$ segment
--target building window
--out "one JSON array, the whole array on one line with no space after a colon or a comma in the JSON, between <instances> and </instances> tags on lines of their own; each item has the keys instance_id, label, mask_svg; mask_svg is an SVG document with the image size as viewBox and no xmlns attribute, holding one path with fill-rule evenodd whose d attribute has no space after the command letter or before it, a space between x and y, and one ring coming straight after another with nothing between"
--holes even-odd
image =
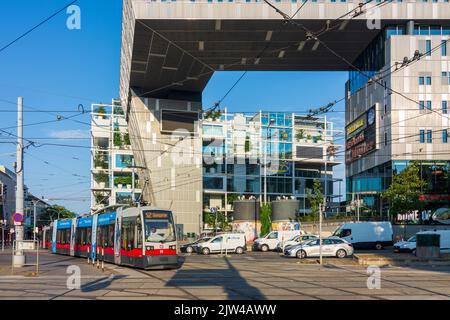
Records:
<instances>
[{"instance_id":1,"label":"building window","mask_svg":"<svg viewBox=\"0 0 450 320\"><path fill-rule=\"evenodd\" d=\"M420 100L422 101L419 101L419 108L420 110L424 110L424 101Z\"/></svg>"},{"instance_id":2,"label":"building window","mask_svg":"<svg viewBox=\"0 0 450 320\"><path fill-rule=\"evenodd\" d=\"M443 114L447 114L447 101L442 101L442 112Z\"/></svg>"},{"instance_id":3,"label":"building window","mask_svg":"<svg viewBox=\"0 0 450 320\"><path fill-rule=\"evenodd\" d=\"M443 129L442 134L442 141L443 143L447 143L448 141L448 133L447 129Z\"/></svg>"},{"instance_id":4,"label":"building window","mask_svg":"<svg viewBox=\"0 0 450 320\"><path fill-rule=\"evenodd\" d=\"M431 40L426 40L426 46L425 51L426 49L426 54L427 56L431 56Z\"/></svg>"},{"instance_id":5,"label":"building window","mask_svg":"<svg viewBox=\"0 0 450 320\"><path fill-rule=\"evenodd\" d=\"M441 74L442 78L442 85L450 85L450 72L446 72L444 70Z\"/></svg>"},{"instance_id":6,"label":"building window","mask_svg":"<svg viewBox=\"0 0 450 320\"><path fill-rule=\"evenodd\" d=\"M431 110L432 109L432 105L431 101L427 101L427 105L426 105L428 110Z\"/></svg>"},{"instance_id":7,"label":"building window","mask_svg":"<svg viewBox=\"0 0 450 320\"><path fill-rule=\"evenodd\" d=\"M419 78L419 85L424 85L425 78L422 76L420 77Z\"/></svg>"},{"instance_id":8,"label":"building window","mask_svg":"<svg viewBox=\"0 0 450 320\"><path fill-rule=\"evenodd\" d=\"M421 129L419 134L420 138L420 143L425 143L425 131Z\"/></svg>"},{"instance_id":9,"label":"building window","mask_svg":"<svg viewBox=\"0 0 450 320\"><path fill-rule=\"evenodd\" d=\"M432 79L431 81L431 76L427 76L426 79L426 85L431 85Z\"/></svg>"},{"instance_id":10,"label":"building window","mask_svg":"<svg viewBox=\"0 0 450 320\"><path fill-rule=\"evenodd\" d=\"M432 143L432 130L427 130L427 143Z\"/></svg>"},{"instance_id":11,"label":"building window","mask_svg":"<svg viewBox=\"0 0 450 320\"><path fill-rule=\"evenodd\" d=\"M441 55L443 56L447 56L447 40L442 40L441 43Z\"/></svg>"},{"instance_id":12,"label":"building window","mask_svg":"<svg viewBox=\"0 0 450 320\"><path fill-rule=\"evenodd\" d=\"M388 144L388 135L386 131L384 134L384 145L387 146Z\"/></svg>"}]
</instances>

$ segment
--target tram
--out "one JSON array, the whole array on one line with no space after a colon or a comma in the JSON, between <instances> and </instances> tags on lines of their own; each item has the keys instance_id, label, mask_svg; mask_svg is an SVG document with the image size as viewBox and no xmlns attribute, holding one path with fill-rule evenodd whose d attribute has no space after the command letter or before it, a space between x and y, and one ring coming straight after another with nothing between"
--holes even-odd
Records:
<instances>
[{"instance_id":1,"label":"tram","mask_svg":"<svg viewBox=\"0 0 450 320\"><path fill-rule=\"evenodd\" d=\"M79 217L71 219L55 220L52 227L47 227L45 235L51 232L51 253L89 258L95 260L99 258L106 262L145 269L162 268L178 268L178 252L175 227L172 211L145 206L145 207L118 208L115 212L97 213L92 215Z\"/></svg>"}]
</instances>

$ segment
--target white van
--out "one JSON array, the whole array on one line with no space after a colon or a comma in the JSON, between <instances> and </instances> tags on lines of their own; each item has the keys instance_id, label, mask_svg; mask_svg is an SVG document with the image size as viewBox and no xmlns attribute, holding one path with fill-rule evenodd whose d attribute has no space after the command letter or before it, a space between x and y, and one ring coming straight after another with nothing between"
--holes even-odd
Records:
<instances>
[{"instance_id":1,"label":"white van","mask_svg":"<svg viewBox=\"0 0 450 320\"><path fill-rule=\"evenodd\" d=\"M435 230L433 231L425 231L419 232L415 235L410 238L406 241L401 241L394 244L394 252L411 252L414 254L416 250L416 244L417 238L416 238L418 234L440 234L440 252L450 252L450 230Z\"/></svg>"},{"instance_id":2,"label":"white van","mask_svg":"<svg viewBox=\"0 0 450 320\"><path fill-rule=\"evenodd\" d=\"M393 246L393 230L390 222L354 222L350 223L345 223L336 229L333 235L343 239L347 241L353 245L355 249L374 249L381 250L384 246Z\"/></svg>"},{"instance_id":3,"label":"white van","mask_svg":"<svg viewBox=\"0 0 450 320\"><path fill-rule=\"evenodd\" d=\"M304 234L304 231L296 230L292 231L272 231L263 237L256 239L253 244L252 249L254 251L262 250L261 251L275 250L277 246L280 242L285 242L297 235Z\"/></svg>"},{"instance_id":4,"label":"white van","mask_svg":"<svg viewBox=\"0 0 450 320\"><path fill-rule=\"evenodd\" d=\"M229 253L234 252L238 254L242 254L246 249L246 238L244 233L222 233L224 234L217 235L206 241L198 244L196 248L197 253L201 253L205 255L212 253L217 253L224 252Z\"/></svg>"}]
</instances>

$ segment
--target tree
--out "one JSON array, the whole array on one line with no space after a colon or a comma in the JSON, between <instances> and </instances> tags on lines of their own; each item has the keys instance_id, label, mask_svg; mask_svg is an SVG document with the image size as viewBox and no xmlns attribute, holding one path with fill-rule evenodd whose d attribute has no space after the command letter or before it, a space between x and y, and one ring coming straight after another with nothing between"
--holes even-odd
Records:
<instances>
[{"instance_id":1,"label":"tree","mask_svg":"<svg viewBox=\"0 0 450 320\"><path fill-rule=\"evenodd\" d=\"M322 192L322 189L320 181L318 179L314 179L313 185L313 189L312 191L308 190L307 193L307 197L310 203L311 209L311 214L309 214L313 217L314 221L319 215L319 207L324 201L324 196Z\"/></svg>"},{"instance_id":2,"label":"tree","mask_svg":"<svg viewBox=\"0 0 450 320\"><path fill-rule=\"evenodd\" d=\"M263 204L261 207L260 217L261 225L261 235L264 235L270 232L271 228L271 208L270 204Z\"/></svg>"},{"instance_id":3,"label":"tree","mask_svg":"<svg viewBox=\"0 0 450 320\"><path fill-rule=\"evenodd\" d=\"M75 213L69 210L63 206L57 205L53 205L48 207L39 215L38 221L40 225L47 225L52 221L58 219L68 219L73 218L77 215Z\"/></svg>"},{"instance_id":4,"label":"tree","mask_svg":"<svg viewBox=\"0 0 450 320\"><path fill-rule=\"evenodd\" d=\"M423 189L426 185L426 181L420 178L419 169L416 163L411 163L409 166L398 174L394 174L392 182L388 189L381 194L382 198L388 200L393 213L398 214L402 214L417 210L423 210L424 206L424 202L420 201L419 197Z\"/></svg>"}]
</instances>

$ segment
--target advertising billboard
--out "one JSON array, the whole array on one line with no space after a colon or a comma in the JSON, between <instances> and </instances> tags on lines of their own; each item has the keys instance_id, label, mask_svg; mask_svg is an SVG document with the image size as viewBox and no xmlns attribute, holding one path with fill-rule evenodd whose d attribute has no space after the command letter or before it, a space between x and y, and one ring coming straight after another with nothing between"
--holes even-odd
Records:
<instances>
[{"instance_id":1,"label":"advertising billboard","mask_svg":"<svg viewBox=\"0 0 450 320\"><path fill-rule=\"evenodd\" d=\"M376 150L377 141L376 128L376 110L374 105L372 107L351 123L346 128L346 164L350 163Z\"/></svg>"}]
</instances>

